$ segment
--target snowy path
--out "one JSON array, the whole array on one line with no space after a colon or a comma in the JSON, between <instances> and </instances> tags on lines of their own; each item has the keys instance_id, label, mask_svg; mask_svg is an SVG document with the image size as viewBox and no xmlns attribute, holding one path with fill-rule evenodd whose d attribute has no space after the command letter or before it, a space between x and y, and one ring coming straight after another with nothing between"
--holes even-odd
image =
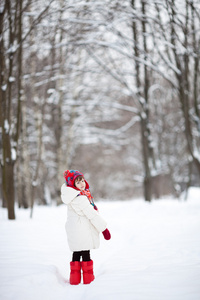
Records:
<instances>
[{"instance_id":1,"label":"snowy path","mask_svg":"<svg viewBox=\"0 0 200 300\"><path fill-rule=\"evenodd\" d=\"M200 300L200 199L191 199L187 202L179 202L175 200L167 200L155 201L149 204L139 200L135 201L113 202L99 202L98 206L102 215L108 222L112 237L111 241L105 241L102 236L100 248L91 252L94 263L96 280L89 285L71 286L67 281L69 274L69 264L71 257L71 253L68 249L64 226L67 208L63 205L59 207L35 207L33 220L29 219L29 211L17 210L17 221L6 221L6 210L0 208L0 300L53 300L57 299L90 300L192 300Z\"/></svg>"}]
</instances>

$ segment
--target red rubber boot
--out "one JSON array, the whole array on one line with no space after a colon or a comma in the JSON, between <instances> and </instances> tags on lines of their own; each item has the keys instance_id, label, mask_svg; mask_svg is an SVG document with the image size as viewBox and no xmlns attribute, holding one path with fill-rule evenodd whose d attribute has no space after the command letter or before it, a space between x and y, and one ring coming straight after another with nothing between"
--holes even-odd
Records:
<instances>
[{"instance_id":1,"label":"red rubber boot","mask_svg":"<svg viewBox=\"0 0 200 300\"><path fill-rule=\"evenodd\" d=\"M95 278L93 272L93 261L91 260L89 261L83 261L82 260L81 265L83 272L83 283L86 284L90 284Z\"/></svg>"},{"instance_id":2,"label":"red rubber boot","mask_svg":"<svg viewBox=\"0 0 200 300\"><path fill-rule=\"evenodd\" d=\"M70 266L71 270L70 275L70 284L73 285L78 285L81 281L81 263L78 261L73 261L75 262L70 262Z\"/></svg>"}]
</instances>

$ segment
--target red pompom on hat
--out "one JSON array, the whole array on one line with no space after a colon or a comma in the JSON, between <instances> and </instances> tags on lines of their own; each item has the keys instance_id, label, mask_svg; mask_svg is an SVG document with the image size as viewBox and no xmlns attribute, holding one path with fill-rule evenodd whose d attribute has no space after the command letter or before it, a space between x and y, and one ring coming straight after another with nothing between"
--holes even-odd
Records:
<instances>
[{"instance_id":1,"label":"red pompom on hat","mask_svg":"<svg viewBox=\"0 0 200 300\"><path fill-rule=\"evenodd\" d=\"M89 185L85 179L83 174L77 170L66 170L63 174L64 177L66 181L67 186L74 188L78 190L75 186L74 183L75 183L75 179L79 176L83 176L84 179L86 184L86 190L89 189Z\"/></svg>"}]
</instances>

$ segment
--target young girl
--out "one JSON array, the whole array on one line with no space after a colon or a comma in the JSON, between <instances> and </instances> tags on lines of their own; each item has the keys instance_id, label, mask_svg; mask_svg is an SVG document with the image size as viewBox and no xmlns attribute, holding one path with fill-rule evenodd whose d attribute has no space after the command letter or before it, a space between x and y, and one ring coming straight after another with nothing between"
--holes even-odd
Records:
<instances>
[{"instance_id":1,"label":"young girl","mask_svg":"<svg viewBox=\"0 0 200 300\"><path fill-rule=\"evenodd\" d=\"M61 186L61 198L64 203L67 204L68 210L66 229L69 247L72 252L72 260L70 263L70 284L75 285L79 284L81 281L81 268L83 272L83 283L88 284L94 280L93 267L93 262L90 258L90 249L94 249L99 247L99 233L102 232L105 239L109 240L111 237L110 233L106 227L106 222L99 214L89 190L89 186L82 173L76 170L68 170L63 173L66 183Z\"/></svg>"}]
</instances>

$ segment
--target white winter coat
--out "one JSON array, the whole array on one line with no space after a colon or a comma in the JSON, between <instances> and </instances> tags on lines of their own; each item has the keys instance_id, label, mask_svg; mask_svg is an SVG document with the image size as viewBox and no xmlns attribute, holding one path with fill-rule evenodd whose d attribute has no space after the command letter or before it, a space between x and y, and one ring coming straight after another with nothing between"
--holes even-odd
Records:
<instances>
[{"instance_id":1,"label":"white winter coat","mask_svg":"<svg viewBox=\"0 0 200 300\"><path fill-rule=\"evenodd\" d=\"M94 249L99 247L100 242L99 237L99 233L106 229L106 222L99 214L90 203L87 197L83 195L77 196L81 192L63 184L61 188L61 198L64 203L67 204L68 209L66 226L65 226L67 234L68 241L69 247L71 251L78 251Z\"/></svg>"}]
</instances>

